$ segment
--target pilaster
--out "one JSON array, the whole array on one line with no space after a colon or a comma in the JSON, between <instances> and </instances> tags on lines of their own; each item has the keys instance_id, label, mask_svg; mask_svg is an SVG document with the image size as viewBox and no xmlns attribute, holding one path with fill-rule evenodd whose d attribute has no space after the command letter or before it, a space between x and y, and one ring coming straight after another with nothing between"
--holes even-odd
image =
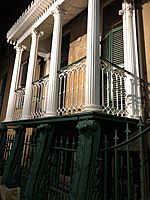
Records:
<instances>
[{"instance_id":1,"label":"pilaster","mask_svg":"<svg viewBox=\"0 0 150 200\"><path fill-rule=\"evenodd\" d=\"M126 81L125 79L126 99L126 103L127 115L130 117L137 117L141 115L141 102L140 85L139 70L137 53L136 46L137 45L135 39L135 30L136 32L134 21L134 11L133 6L131 3L123 2L122 6L122 10L119 12L121 16L122 14L123 20L123 26L124 46L124 64L125 70L126 70L133 74L127 74Z\"/></svg>"}]
</instances>

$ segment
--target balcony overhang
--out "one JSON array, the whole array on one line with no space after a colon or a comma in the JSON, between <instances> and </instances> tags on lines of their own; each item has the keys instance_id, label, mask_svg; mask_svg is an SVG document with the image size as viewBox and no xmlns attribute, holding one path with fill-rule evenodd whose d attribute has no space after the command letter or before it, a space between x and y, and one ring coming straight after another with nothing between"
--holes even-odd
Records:
<instances>
[{"instance_id":1,"label":"balcony overhang","mask_svg":"<svg viewBox=\"0 0 150 200\"><path fill-rule=\"evenodd\" d=\"M59 6L61 6L61 8L64 13L63 21L63 25L67 24L67 23L84 10L87 6L87 0L34 0L20 17L17 21L8 32L7 35L7 41L15 45L15 44L19 44L23 43L24 45L28 46L29 40L29 36L34 29L38 31L43 31L44 33L44 37L43 35L42 40L46 40L51 35L53 27L53 18L52 14L55 9Z\"/></svg>"}]
</instances>

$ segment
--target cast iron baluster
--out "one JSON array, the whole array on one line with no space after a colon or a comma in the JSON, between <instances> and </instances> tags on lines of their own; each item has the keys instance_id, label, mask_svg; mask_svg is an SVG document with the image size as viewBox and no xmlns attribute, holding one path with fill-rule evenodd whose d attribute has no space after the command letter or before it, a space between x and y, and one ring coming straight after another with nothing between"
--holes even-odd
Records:
<instances>
[{"instance_id":1,"label":"cast iron baluster","mask_svg":"<svg viewBox=\"0 0 150 200\"><path fill-rule=\"evenodd\" d=\"M70 179L72 177L73 173L74 164L75 158L74 159L75 155L75 143L76 145L75 141L75 137L73 137L72 146L71 158L71 162L69 163L71 163L70 167L71 165L70 170Z\"/></svg>"},{"instance_id":2,"label":"cast iron baluster","mask_svg":"<svg viewBox=\"0 0 150 200\"><path fill-rule=\"evenodd\" d=\"M79 102L79 81L80 75L79 77L80 73L80 67L78 66L76 71L77 75L76 82L77 80L76 89L76 105L75 103L76 112L78 110Z\"/></svg>"},{"instance_id":3,"label":"cast iron baluster","mask_svg":"<svg viewBox=\"0 0 150 200\"><path fill-rule=\"evenodd\" d=\"M66 110L65 108L65 104L66 90L66 85L67 77L67 73L68 72L64 71L64 78L63 91L62 100L63 98L62 105L62 114L64 114Z\"/></svg>"},{"instance_id":4,"label":"cast iron baluster","mask_svg":"<svg viewBox=\"0 0 150 200\"><path fill-rule=\"evenodd\" d=\"M67 160L68 152L67 151L69 143L68 137L67 136L65 143L66 141L64 152L64 156L63 160L64 164L63 162L64 168L63 172L64 170L63 175L63 190L65 190L66 184L66 177L67 179L66 175L67 169L66 171L67 164Z\"/></svg>"},{"instance_id":5,"label":"cast iron baluster","mask_svg":"<svg viewBox=\"0 0 150 200\"><path fill-rule=\"evenodd\" d=\"M129 128L128 124L127 122L126 129L126 134L127 148L127 171L128 185L128 200L131 200L131 173L130 158L130 150L129 143L128 143L130 131Z\"/></svg>"},{"instance_id":6,"label":"cast iron baluster","mask_svg":"<svg viewBox=\"0 0 150 200\"><path fill-rule=\"evenodd\" d=\"M62 72L59 76L59 92L58 105L58 115L60 115L62 111L61 105L62 99L63 98L62 95L62 89L63 79L64 73Z\"/></svg>"},{"instance_id":7,"label":"cast iron baluster","mask_svg":"<svg viewBox=\"0 0 150 200\"><path fill-rule=\"evenodd\" d=\"M52 182L55 187L59 185L59 173L60 169L59 171L60 156L58 150L57 152L58 143L59 145L58 141L58 137L56 136L55 142L54 153L54 157L53 172L55 174L52 174L53 180Z\"/></svg>"},{"instance_id":8,"label":"cast iron baluster","mask_svg":"<svg viewBox=\"0 0 150 200\"><path fill-rule=\"evenodd\" d=\"M28 134L25 139L23 150L23 156L22 161L22 165L25 169L26 165L26 161L27 157L26 159L27 153L27 148L28 138Z\"/></svg>"},{"instance_id":9,"label":"cast iron baluster","mask_svg":"<svg viewBox=\"0 0 150 200\"><path fill-rule=\"evenodd\" d=\"M104 166L104 200L107 200L107 172L108 174L107 170L108 162L107 164L108 160L108 154L107 156L108 153L108 149L107 151L108 144L107 135L105 135L105 147L104 151L105 151Z\"/></svg>"},{"instance_id":10,"label":"cast iron baluster","mask_svg":"<svg viewBox=\"0 0 150 200\"><path fill-rule=\"evenodd\" d=\"M139 120L139 125L138 123L139 129L139 133L141 134L140 139L140 165L141 163L140 168L141 182L141 199L145 200L145 187L144 182L145 180L144 175L145 177L144 162L144 139L142 133L141 135L142 131L142 128L143 124L141 118Z\"/></svg>"},{"instance_id":11,"label":"cast iron baluster","mask_svg":"<svg viewBox=\"0 0 150 200\"><path fill-rule=\"evenodd\" d=\"M84 85L85 81L84 77L85 73L85 66L86 65L82 64L82 87L81 85L82 91L82 96L81 109L82 109L85 103L85 89Z\"/></svg>"},{"instance_id":12,"label":"cast iron baluster","mask_svg":"<svg viewBox=\"0 0 150 200\"><path fill-rule=\"evenodd\" d=\"M68 84L68 89L67 93L68 97L68 103L67 101L68 105L67 104L68 108L69 109L67 109L69 114L70 110L71 102L71 98L70 85L70 81L71 83L70 79L71 75L69 74L72 72L68 71L68 77L67 75L68 82L67 80Z\"/></svg>"},{"instance_id":13,"label":"cast iron baluster","mask_svg":"<svg viewBox=\"0 0 150 200\"><path fill-rule=\"evenodd\" d=\"M75 69L73 69L71 73L72 77L72 81L71 86L72 87L71 90L72 95L71 104L71 115L74 111L74 96L75 90L74 92L75 87L74 89L75 75Z\"/></svg>"},{"instance_id":14,"label":"cast iron baluster","mask_svg":"<svg viewBox=\"0 0 150 200\"><path fill-rule=\"evenodd\" d=\"M118 158L118 148L116 147L115 148L114 152L115 150L115 162L114 160L115 164L115 200L118 200L119 199L119 195L118 180L118 165L119 167ZM115 143L115 147L116 145L117 147L118 141L119 138L118 137L118 132L119 131L115 130L115 138L114 136Z\"/></svg>"},{"instance_id":15,"label":"cast iron baluster","mask_svg":"<svg viewBox=\"0 0 150 200\"><path fill-rule=\"evenodd\" d=\"M2 176L4 164L4 154L6 142L7 134L7 128L5 126L1 125L0 128L0 176Z\"/></svg>"}]
</instances>

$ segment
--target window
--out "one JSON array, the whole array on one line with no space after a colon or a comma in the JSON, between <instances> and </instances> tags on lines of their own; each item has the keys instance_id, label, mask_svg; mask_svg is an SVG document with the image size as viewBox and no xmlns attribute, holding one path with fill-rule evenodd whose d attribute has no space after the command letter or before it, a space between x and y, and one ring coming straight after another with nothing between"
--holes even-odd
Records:
<instances>
[{"instance_id":1,"label":"window","mask_svg":"<svg viewBox=\"0 0 150 200\"><path fill-rule=\"evenodd\" d=\"M22 88L25 87L26 83L27 73L28 65L28 61L25 61L21 66L20 72L19 75L18 88Z\"/></svg>"},{"instance_id":2,"label":"window","mask_svg":"<svg viewBox=\"0 0 150 200\"><path fill-rule=\"evenodd\" d=\"M7 75L6 73L0 80L0 113L1 113L3 101L5 89L6 85Z\"/></svg>"},{"instance_id":3,"label":"window","mask_svg":"<svg viewBox=\"0 0 150 200\"><path fill-rule=\"evenodd\" d=\"M69 51L70 37L70 32L68 33L67 34L63 36L62 41L61 56L61 68L62 68L68 65L68 61Z\"/></svg>"},{"instance_id":4,"label":"window","mask_svg":"<svg viewBox=\"0 0 150 200\"><path fill-rule=\"evenodd\" d=\"M113 29L105 36L103 40L102 51L102 56L104 59L109 61L113 63L118 65L122 65L124 63L124 59L123 42L123 27L121 26L118 27Z\"/></svg>"},{"instance_id":5,"label":"window","mask_svg":"<svg viewBox=\"0 0 150 200\"><path fill-rule=\"evenodd\" d=\"M46 62L42 56L40 59L39 66L40 64L40 70L39 79L43 78L45 75L46 66Z\"/></svg>"},{"instance_id":6,"label":"window","mask_svg":"<svg viewBox=\"0 0 150 200\"><path fill-rule=\"evenodd\" d=\"M122 20L122 16L119 15L119 10L123 9L122 8L122 1L115 1L103 8L103 29L102 48L102 58L114 64L116 64L122 66L124 62L124 56L123 37L123 31ZM109 12L109 16L108 14Z\"/></svg>"}]
</instances>

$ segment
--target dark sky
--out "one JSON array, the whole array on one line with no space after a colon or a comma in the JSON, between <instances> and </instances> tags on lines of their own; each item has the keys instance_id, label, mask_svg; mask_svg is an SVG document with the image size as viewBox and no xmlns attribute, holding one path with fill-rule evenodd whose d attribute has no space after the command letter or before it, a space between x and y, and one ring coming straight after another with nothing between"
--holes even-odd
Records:
<instances>
[{"instance_id":1,"label":"dark sky","mask_svg":"<svg viewBox=\"0 0 150 200\"><path fill-rule=\"evenodd\" d=\"M9 30L12 26L17 20L22 13L28 6L31 2L31 0L13 0L7 1L9 0L4 0L3 3L4 4L1 4L0 21L0 43L1 43L5 42L6 38L6 35Z\"/></svg>"}]
</instances>

